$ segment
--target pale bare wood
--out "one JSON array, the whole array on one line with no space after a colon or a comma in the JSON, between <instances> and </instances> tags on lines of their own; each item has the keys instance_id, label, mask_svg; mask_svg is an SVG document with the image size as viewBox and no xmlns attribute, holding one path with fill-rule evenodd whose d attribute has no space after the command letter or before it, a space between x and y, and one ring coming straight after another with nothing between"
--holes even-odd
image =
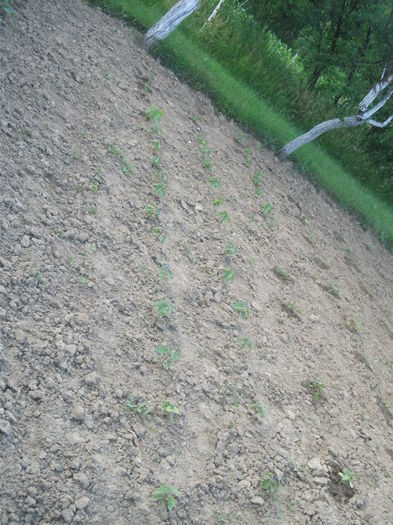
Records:
<instances>
[{"instance_id":1,"label":"pale bare wood","mask_svg":"<svg viewBox=\"0 0 393 525\"><path fill-rule=\"evenodd\" d=\"M181 0L174 5L154 26L149 29L145 36L144 43L149 50L153 45L167 37L181 22L195 11L199 6L200 0Z\"/></svg>"}]
</instances>

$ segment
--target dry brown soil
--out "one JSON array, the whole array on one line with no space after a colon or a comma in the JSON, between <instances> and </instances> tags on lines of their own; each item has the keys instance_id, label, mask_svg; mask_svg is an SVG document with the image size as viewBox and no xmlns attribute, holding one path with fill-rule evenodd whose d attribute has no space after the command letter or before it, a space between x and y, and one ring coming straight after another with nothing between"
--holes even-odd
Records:
<instances>
[{"instance_id":1,"label":"dry brown soil","mask_svg":"<svg viewBox=\"0 0 393 525\"><path fill-rule=\"evenodd\" d=\"M209 99L186 86L144 51L134 30L77 0L18 0L0 28L0 177L1 186L0 291L1 350L0 369L0 512L2 525L69 523L96 524L314 524L387 525L393 523L392 371L393 319L392 255L366 230L322 192L213 109ZM151 498L163 483L180 489L172 513ZM183 357L168 369L155 350L160 344L179 351ZM175 307L170 317L159 318L154 303L164 298ZM155 105L164 112L160 122L151 122L145 113ZM179 412L171 417L162 408L163 400L175 403ZM337 475L347 469L354 475L353 489ZM167 188L164 197L155 194L160 176ZM224 269L233 268L234 282L224 280ZM237 254L226 254L227 243L238 246ZM233 306L243 300L245 319ZM255 185L251 177L260 169L262 179ZM309 385L321 382L320 393Z\"/></svg>"}]
</instances>

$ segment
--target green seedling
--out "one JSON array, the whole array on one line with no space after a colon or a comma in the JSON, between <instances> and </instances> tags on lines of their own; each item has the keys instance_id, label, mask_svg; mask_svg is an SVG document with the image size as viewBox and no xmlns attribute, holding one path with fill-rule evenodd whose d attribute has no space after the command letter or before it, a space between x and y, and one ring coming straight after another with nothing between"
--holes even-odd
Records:
<instances>
[{"instance_id":1,"label":"green seedling","mask_svg":"<svg viewBox=\"0 0 393 525\"><path fill-rule=\"evenodd\" d=\"M178 351L171 349L166 346L161 345L157 347L156 346L155 352L160 355L163 359L163 361L165 364L166 369L169 370L172 365L176 362L182 359L182 355L180 351Z\"/></svg>"},{"instance_id":2,"label":"green seedling","mask_svg":"<svg viewBox=\"0 0 393 525\"><path fill-rule=\"evenodd\" d=\"M127 160L123 159L121 163L121 167L120 168L123 174L127 176L129 176L133 175L134 171L132 166Z\"/></svg>"},{"instance_id":3,"label":"green seedling","mask_svg":"<svg viewBox=\"0 0 393 525\"><path fill-rule=\"evenodd\" d=\"M222 268L221 270L223 278L225 282L233 282L234 280L234 273L232 269L233 268Z\"/></svg>"},{"instance_id":4,"label":"green seedling","mask_svg":"<svg viewBox=\"0 0 393 525\"><path fill-rule=\"evenodd\" d=\"M32 276L35 281L35 286L38 286L39 282L40 282L42 277L42 273L38 270L37 270L35 266L33 265L30 270L30 272Z\"/></svg>"},{"instance_id":5,"label":"green seedling","mask_svg":"<svg viewBox=\"0 0 393 525\"><path fill-rule=\"evenodd\" d=\"M221 184L220 180L213 176L209 178L209 183L210 181L211 186L217 189L220 188Z\"/></svg>"},{"instance_id":6,"label":"green seedling","mask_svg":"<svg viewBox=\"0 0 393 525\"><path fill-rule=\"evenodd\" d=\"M246 163L249 167L252 163L252 160L251 151L250 147L245 147L244 150L244 152L246 156Z\"/></svg>"},{"instance_id":7,"label":"green seedling","mask_svg":"<svg viewBox=\"0 0 393 525\"><path fill-rule=\"evenodd\" d=\"M159 169L161 165L161 160L159 156L157 155L153 155L152 160L152 165L155 169Z\"/></svg>"},{"instance_id":8,"label":"green seedling","mask_svg":"<svg viewBox=\"0 0 393 525\"><path fill-rule=\"evenodd\" d=\"M222 223L230 223L230 217L227 211L225 210L223 211L218 212L218 215Z\"/></svg>"},{"instance_id":9,"label":"green seedling","mask_svg":"<svg viewBox=\"0 0 393 525\"><path fill-rule=\"evenodd\" d=\"M260 482L260 486L275 500L277 499L278 495L279 485L280 487L279 481L276 476L272 473L268 471L265 475L265 479Z\"/></svg>"},{"instance_id":10,"label":"green seedling","mask_svg":"<svg viewBox=\"0 0 393 525\"><path fill-rule=\"evenodd\" d=\"M342 233L336 230L335 231L334 229L333 234L334 239L339 241L343 242L344 240Z\"/></svg>"},{"instance_id":11,"label":"green seedling","mask_svg":"<svg viewBox=\"0 0 393 525\"><path fill-rule=\"evenodd\" d=\"M154 185L154 193L160 197L162 197L165 195L167 188L166 184L164 183L158 183Z\"/></svg>"},{"instance_id":12,"label":"green seedling","mask_svg":"<svg viewBox=\"0 0 393 525\"><path fill-rule=\"evenodd\" d=\"M108 149L112 156L119 160L122 160L124 156L123 155L122 151L118 148L116 147L114 143L109 143L108 145Z\"/></svg>"},{"instance_id":13,"label":"green seedling","mask_svg":"<svg viewBox=\"0 0 393 525\"><path fill-rule=\"evenodd\" d=\"M312 236L311 234L308 234L304 235L304 238L313 246L317 245L315 240Z\"/></svg>"},{"instance_id":14,"label":"green seedling","mask_svg":"<svg viewBox=\"0 0 393 525\"><path fill-rule=\"evenodd\" d=\"M291 301L283 304L284 309L291 315L298 318L299 319L301 319L302 313L301 309L294 303Z\"/></svg>"},{"instance_id":15,"label":"green seedling","mask_svg":"<svg viewBox=\"0 0 393 525\"><path fill-rule=\"evenodd\" d=\"M238 339L237 344L237 346L241 349L245 348L245 347L251 350L252 346L252 341L246 336L242 336Z\"/></svg>"},{"instance_id":16,"label":"green seedling","mask_svg":"<svg viewBox=\"0 0 393 525\"><path fill-rule=\"evenodd\" d=\"M228 255L233 256L237 254L238 252L238 247L231 242L228 242L225 247L225 253Z\"/></svg>"},{"instance_id":17,"label":"green seedling","mask_svg":"<svg viewBox=\"0 0 393 525\"><path fill-rule=\"evenodd\" d=\"M213 200L212 204L217 207L225 205L224 204L224 199L222 198L218 198Z\"/></svg>"},{"instance_id":18,"label":"green seedling","mask_svg":"<svg viewBox=\"0 0 393 525\"><path fill-rule=\"evenodd\" d=\"M332 295L338 298L340 297L339 287L338 284L333 284L328 288L328 292Z\"/></svg>"},{"instance_id":19,"label":"green seedling","mask_svg":"<svg viewBox=\"0 0 393 525\"><path fill-rule=\"evenodd\" d=\"M208 171L210 171L212 168L212 164L210 160L211 159L205 158L207 159L204 159L202 164L204 169Z\"/></svg>"},{"instance_id":20,"label":"green seedling","mask_svg":"<svg viewBox=\"0 0 393 525\"><path fill-rule=\"evenodd\" d=\"M260 184L262 180L262 172L259 170L257 170L252 177L252 181L254 185L254 186L258 187Z\"/></svg>"},{"instance_id":21,"label":"green seedling","mask_svg":"<svg viewBox=\"0 0 393 525\"><path fill-rule=\"evenodd\" d=\"M107 80L109 81L111 80L111 76L107 70L103 70L102 72L102 76Z\"/></svg>"},{"instance_id":22,"label":"green seedling","mask_svg":"<svg viewBox=\"0 0 393 525\"><path fill-rule=\"evenodd\" d=\"M291 281L293 280L288 272L287 272L280 267L279 266L275 266L274 268L273 266L273 272L276 276L285 281Z\"/></svg>"},{"instance_id":23,"label":"green seedling","mask_svg":"<svg viewBox=\"0 0 393 525\"><path fill-rule=\"evenodd\" d=\"M152 232L154 236L158 239L161 244L163 244L165 241L167 237L167 233L166 232L163 228L159 226L156 226L152 228Z\"/></svg>"},{"instance_id":24,"label":"green seedling","mask_svg":"<svg viewBox=\"0 0 393 525\"><path fill-rule=\"evenodd\" d=\"M265 217L267 217L271 214L273 207L270 203L265 203L260 206L260 209L262 213Z\"/></svg>"},{"instance_id":25,"label":"green seedling","mask_svg":"<svg viewBox=\"0 0 393 525\"><path fill-rule=\"evenodd\" d=\"M322 394L325 387L325 385L319 381L317 380L309 384L309 388L311 391L314 401L318 401Z\"/></svg>"},{"instance_id":26,"label":"green seedling","mask_svg":"<svg viewBox=\"0 0 393 525\"><path fill-rule=\"evenodd\" d=\"M158 218L160 214L160 210L155 206L151 204L147 204L149 205L146 205L144 211L145 209L146 214L149 219L154 219Z\"/></svg>"},{"instance_id":27,"label":"green seedling","mask_svg":"<svg viewBox=\"0 0 393 525\"><path fill-rule=\"evenodd\" d=\"M142 85L142 92L143 96L147 96L147 95L152 93L151 83L151 79L148 79L144 81Z\"/></svg>"},{"instance_id":28,"label":"green seedling","mask_svg":"<svg viewBox=\"0 0 393 525\"><path fill-rule=\"evenodd\" d=\"M154 172L154 178L155 182L164 184L163 183L166 181L166 175L162 173L159 169L155 169Z\"/></svg>"},{"instance_id":29,"label":"green seedling","mask_svg":"<svg viewBox=\"0 0 393 525\"><path fill-rule=\"evenodd\" d=\"M154 307L159 317L162 318L168 317L172 314L174 310L174 306L164 298L154 303Z\"/></svg>"},{"instance_id":30,"label":"green seedling","mask_svg":"<svg viewBox=\"0 0 393 525\"><path fill-rule=\"evenodd\" d=\"M100 166L96 166L96 171L97 175L101 177L103 174L103 168Z\"/></svg>"},{"instance_id":31,"label":"green seedling","mask_svg":"<svg viewBox=\"0 0 393 525\"><path fill-rule=\"evenodd\" d=\"M160 262L160 267L158 271L158 274L160 278L164 280L172 278L172 271L168 263L164 262Z\"/></svg>"},{"instance_id":32,"label":"green seedling","mask_svg":"<svg viewBox=\"0 0 393 525\"><path fill-rule=\"evenodd\" d=\"M207 146L208 142L206 138L205 139L202 135L198 135L197 137L197 141L200 146Z\"/></svg>"},{"instance_id":33,"label":"green seedling","mask_svg":"<svg viewBox=\"0 0 393 525\"><path fill-rule=\"evenodd\" d=\"M151 414L151 411L146 405L143 401L138 400L137 401L133 395L129 395L129 400L127 400L125 404L126 408L137 414L144 416L147 416Z\"/></svg>"},{"instance_id":34,"label":"green seedling","mask_svg":"<svg viewBox=\"0 0 393 525\"><path fill-rule=\"evenodd\" d=\"M309 218L307 214L303 213L302 213L300 217L300 221L301 221L303 225L307 225L309 221Z\"/></svg>"},{"instance_id":35,"label":"green seedling","mask_svg":"<svg viewBox=\"0 0 393 525\"><path fill-rule=\"evenodd\" d=\"M164 114L163 110L158 108L157 106L153 105L146 111L146 115L150 122L160 123L161 119L164 115Z\"/></svg>"},{"instance_id":36,"label":"green seedling","mask_svg":"<svg viewBox=\"0 0 393 525\"><path fill-rule=\"evenodd\" d=\"M100 187L98 182L96 181L92 181L90 187L92 192L96 194L99 192Z\"/></svg>"},{"instance_id":37,"label":"green seedling","mask_svg":"<svg viewBox=\"0 0 393 525\"><path fill-rule=\"evenodd\" d=\"M170 512L174 509L176 502L175 498L180 496L180 492L177 488L164 484L157 489L153 496L154 501L158 502L160 504L165 505Z\"/></svg>"},{"instance_id":38,"label":"green seedling","mask_svg":"<svg viewBox=\"0 0 393 525\"><path fill-rule=\"evenodd\" d=\"M246 301L238 300L233 306L234 309L237 314L243 319L247 319L250 315L250 309L248 304Z\"/></svg>"},{"instance_id":39,"label":"green seedling","mask_svg":"<svg viewBox=\"0 0 393 525\"><path fill-rule=\"evenodd\" d=\"M345 250L346 252L345 261L348 265L352 267L355 266L355 255L353 251L349 247Z\"/></svg>"},{"instance_id":40,"label":"green seedling","mask_svg":"<svg viewBox=\"0 0 393 525\"><path fill-rule=\"evenodd\" d=\"M93 254L95 253L97 248L95 243L86 243L85 246L85 253L88 254L88 253Z\"/></svg>"},{"instance_id":41,"label":"green seedling","mask_svg":"<svg viewBox=\"0 0 393 525\"><path fill-rule=\"evenodd\" d=\"M178 415L180 413L176 404L166 400L165 400L163 401L162 402L162 408L165 414L169 415L170 419L172 419L174 415Z\"/></svg>"},{"instance_id":42,"label":"green seedling","mask_svg":"<svg viewBox=\"0 0 393 525\"><path fill-rule=\"evenodd\" d=\"M192 117L192 120L194 124L198 124L200 120L201 120L199 115L194 114Z\"/></svg>"},{"instance_id":43,"label":"green seedling","mask_svg":"<svg viewBox=\"0 0 393 525\"><path fill-rule=\"evenodd\" d=\"M161 144L159 139L153 139L153 151L157 153L161 150Z\"/></svg>"},{"instance_id":44,"label":"green seedling","mask_svg":"<svg viewBox=\"0 0 393 525\"><path fill-rule=\"evenodd\" d=\"M263 193L261 189L259 188L255 188L255 192L258 197L262 197L263 195Z\"/></svg>"},{"instance_id":45,"label":"green seedling","mask_svg":"<svg viewBox=\"0 0 393 525\"><path fill-rule=\"evenodd\" d=\"M236 142L237 142L242 145L244 142L246 138L242 133L238 132L237 134L236 132L235 138Z\"/></svg>"},{"instance_id":46,"label":"green seedling","mask_svg":"<svg viewBox=\"0 0 393 525\"><path fill-rule=\"evenodd\" d=\"M347 326L350 331L359 335L360 335L363 323L362 322L361 318L358 316L356 316L356 317L350 320Z\"/></svg>"},{"instance_id":47,"label":"green seedling","mask_svg":"<svg viewBox=\"0 0 393 525\"><path fill-rule=\"evenodd\" d=\"M341 479L341 480L343 483L347 483L351 489L353 488L353 484L355 480L354 475L348 468L345 468L343 472L339 472L338 474Z\"/></svg>"},{"instance_id":48,"label":"green seedling","mask_svg":"<svg viewBox=\"0 0 393 525\"><path fill-rule=\"evenodd\" d=\"M250 406L250 407L256 414L259 418L263 419L264 418L267 411L267 408L258 401L254 403Z\"/></svg>"}]
</instances>

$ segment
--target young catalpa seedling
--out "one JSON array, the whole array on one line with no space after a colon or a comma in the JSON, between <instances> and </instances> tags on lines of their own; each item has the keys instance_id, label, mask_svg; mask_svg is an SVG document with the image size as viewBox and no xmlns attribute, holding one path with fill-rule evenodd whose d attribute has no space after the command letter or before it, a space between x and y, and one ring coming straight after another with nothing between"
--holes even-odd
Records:
<instances>
[{"instance_id":1,"label":"young catalpa seedling","mask_svg":"<svg viewBox=\"0 0 393 525\"><path fill-rule=\"evenodd\" d=\"M237 346L241 349L245 348L246 346L250 351L252 347L252 341L246 336L242 336L238 339L237 344Z\"/></svg>"},{"instance_id":2,"label":"young catalpa seedling","mask_svg":"<svg viewBox=\"0 0 393 525\"><path fill-rule=\"evenodd\" d=\"M341 479L341 480L343 483L347 483L351 489L353 489L353 485L355 478L354 479L354 474L347 468L345 468L343 472L339 472L338 474Z\"/></svg>"},{"instance_id":3,"label":"young catalpa seedling","mask_svg":"<svg viewBox=\"0 0 393 525\"><path fill-rule=\"evenodd\" d=\"M154 494L153 499L157 502L161 504L166 505L168 510L171 511L174 509L176 502L175 498L180 496L180 491L176 488L165 484L160 486Z\"/></svg>"},{"instance_id":4,"label":"young catalpa seedling","mask_svg":"<svg viewBox=\"0 0 393 525\"><path fill-rule=\"evenodd\" d=\"M283 307L286 312L291 316L301 320L302 315L302 311L301 310L294 302L290 301L286 303L283 303Z\"/></svg>"},{"instance_id":5,"label":"young catalpa seedling","mask_svg":"<svg viewBox=\"0 0 393 525\"><path fill-rule=\"evenodd\" d=\"M207 159L204 159L202 164L204 169L207 169L205 170L210 171L212 168L212 164L209 158L205 158Z\"/></svg>"},{"instance_id":6,"label":"young catalpa seedling","mask_svg":"<svg viewBox=\"0 0 393 525\"><path fill-rule=\"evenodd\" d=\"M149 219L155 219L159 217L160 213L160 209L158 209L155 205L149 204L145 206L145 210L144 208L146 214Z\"/></svg>"},{"instance_id":7,"label":"young catalpa seedling","mask_svg":"<svg viewBox=\"0 0 393 525\"><path fill-rule=\"evenodd\" d=\"M261 211L264 216L267 217L271 214L273 207L270 203L265 203L260 206Z\"/></svg>"},{"instance_id":8,"label":"young catalpa seedling","mask_svg":"<svg viewBox=\"0 0 393 525\"><path fill-rule=\"evenodd\" d=\"M123 158L123 154L122 152L119 148L118 149L114 143L109 143L108 145L108 149L112 156L120 160L124 159Z\"/></svg>"},{"instance_id":9,"label":"young catalpa seedling","mask_svg":"<svg viewBox=\"0 0 393 525\"><path fill-rule=\"evenodd\" d=\"M287 271L278 266L274 266L273 268L273 272L276 276L285 281L289 281L293 282L293 279Z\"/></svg>"},{"instance_id":10,"label":"young catalpa seedling","mask_svg":"<svg viewBox=\"0 0 393 525\"><path fill-rule=\"evenodd\" d=\"M146 111L146 115L150 122L154 122L159 123L164 115L164 114L163 110L154 105L153 105Z\"/></svg>"},{"instance_id":11,"label":"young catalpa seedling","mask_svg":"<svg viewBox=\"0 0 393 525\"><path fill-rule=\"evenodd\" d=\"M152 165L155 169L159 169L161 165L161 160L159 156L157 155L153 155L152 160Z\"/></svg>"},{"instance_id":12,"label":"young catalpa seedling","mask_svg":"<svg viewBox=\"0 0 393 525\"><path fill-rule=\"evenodd\" d=\"M161 279L168 279L172 278L172 271L168 263L159 261L160 267L158 271L158 274Z\"/></svg>"},{"instance_id":13,"label":"young catalpa seedling","mask_svg":"<svg viewBox=\"0 0 393 525\"><path fill-rule=\"evenodd\" d=\"M163 361L165 364L166 369L169 370L172 365L176 362L182 359L182 355L180 351L178 351L171 349L166 346L161 345L155 348L156 353L160 355L163 359Z\"/></svg>"},{"instance_id":14,"label":"young catalpa seedling","mask_svg":"<svg viewBox=\"0 0 393 525\"><path fill-rule=\"evenodd\" d=\"M160 244L163 244L165 241L167 237L167 233L166 232L162 227L156 226L152 228L152 232L155 237L160 241Z\"/></svg>"},{"instance_id":15,"label":"young catalpa seedling","mask_svg":"<svg viewBox=\"0 0 393 525\"><path fill-rule=\"evenodd\" d=\"M222 268L221 270L223 278L225 282L233 282L234 280L234 273L232 269L233 268Z\"/></svg>"},{"instance_id":16,"label":"young catalpa seedling","mask_svg":"<svg viewBox=\"0 0 393 525\"><path fill-rule=\"evenodd\" d=\"M218 215L222 223L230 223L230 217L227 211L225 210L223 211L218 212Z\"/></svg>"},{"instance_id":17,"label":"young catalpa seedling","mask_svg":"<svg viewBox=\"0 0 393 525\"><path fill-rule=\"evenodd\" d=\"M262 172L259 170L257 170L252 177L252 180L255 187L259 187L260 184L262 179Z\"/></svg>"},{"instance_id":18,"label":"young catalpa seedling","mask_svg":"<svg viewBox=\"0 0 393 525\"><path fill-rule=\"evenodd\" d=\"M248 304L246 301L238 300L233 306L234 310L240 315L242 319L247 319L250 315L250 309Z\"/></svg>"},{"instance_id":19,"label":"young catalpa seedling","mask_svg":"<svg viewBox=\"0 0 393 525\"><path fill-rule=\"evenodd\" d=\"M222 198L216 198L218 199L214 199L212 203L214 207L215 206L218 207L224 205L224 199Z\"/></svg>"},{"instance_id":20,"label":"young catalpa seedling","mask_svg":"<svg viewBox=\"0 0 393 525\"><path fill-rule=\"evenodd\" d=\"M231 242L228 242L225 247L225 253L228 255L233 256L237 254L238 252L238 247Z\"/></svg>"},{"instance_id":21,"label":"young catalpa seedling","mask_svg":"<svg viewBox=\"0 0 393 525\"><path fill-rule=\"evenodd\" d=\"M217 190L221 185L221 184L220 180L213 176L211 177L210 177L209 181L212 187L216 188Z\"/></svg>"},{"instance_id":22,"label":"young catalpa seedling","mask_svg":"<svg viewBox=\"0 0 393 525\"><path fill-rule=\"evenodd\" d=\"M265 475L265 479L260 482L261 487L275 500L277 499L278 495L279 485L280 487L279 481L276 476L272 473L268 471Z\"/></svg>"},{"instance_id":23,"label":"young catalpa seedling","mask_svg":"<svg viewBox=\"0 0 393 525\"><path fill-rule=\"evenodd\" d=\"M144 416L146 416L150 415L151 411L146 405L143 401L137 400L136 401L134 395L130 395L128 400L127 400L125 404L126 408L137 414Z\"/></svg>"},{"instance_id":24,"label":"young catalpa seedling","mask_svg":"<svg viewBox=\"0 0 393 525\"><path fill-rule=\"evenodd\" d=\"M153 151L157 153L161 150L161 144L159 139L153 139Z\"/></svg>"},{"instance_id":25,"label":"young catalpa seedling","mask_svg":"<svg viewBox=\"0 0 393 525\"><path fill-rule=\"evenodd\" d=\"M133 175L134 170L132 166L127 160L123 159L121 163L121 170L124 175L129 176Z\"/></svg>"},{"instance_id":26,"label":"young catalpa seedling","mask_svg":"<svg viewBox=\"0 0 393 525\"><path fill-rule=\"evenodd\" d=\"M172 419L174 415L178 415L180 413L176 404L166 400L165 399L162 403L162 408L165 413L165 414L169 415L170 419Z\"/></svg>"},{"instance_id":27,"label":"young catalpa seedling","mask_svg":"<svg viewBox=\"0 0 393 525\"><path fill-rule=\"evenodd\" d=\"M160 197L163 197L166 193L167 187L165 183L161 182L154 185L154 193Z\"/></svg>"},{"instance_id":28,"label":"young catalpa seedling","mask_svg":"<svg viewBox=\"0 0 393 525\"><path fill-rule=\"evenodd\" d=\"M310 388L314 401L318 401L322 394L325 387L325 385L319 381L317 380L309 384L309 388Z\"/></svg>"},{"instance_id":29,"label":"young catalpa seedling","mask_svg":"<svg viewBox=\"0 0 393 525\"><path fill-rule=\"evenodd\" d=\"M164 298L154 303L154 307L159 317L162 318L169 317L174 310L174 306Z\"/></svg>"},{"instance_id":30,"label":"young catalpa seedling","mask_svg":"<svg viewBox=\"0 0 393 525\"><path fill-rule=\"evenodd\" d=\"M264 418L268 408L261 404L261 402L257 401L258 402L253 403L250 408L255 412L258 417L262 419Z\"/></svg>"}]
</instances>

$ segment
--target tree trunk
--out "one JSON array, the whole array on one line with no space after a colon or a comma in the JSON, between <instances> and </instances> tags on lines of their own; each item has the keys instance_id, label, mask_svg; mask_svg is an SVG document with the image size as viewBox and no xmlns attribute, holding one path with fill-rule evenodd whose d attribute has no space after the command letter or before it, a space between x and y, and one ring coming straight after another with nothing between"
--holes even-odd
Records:
<instances>
[{"instance_id":1,"label":"tree trunk","mask_svg":"<svg viewBox=\"0 0 393 525\"><path fill-rule=\"evenodd\" d=\"M321 123L317 125L307 132L293 140L280 150L279 158L284 159L300 147L311 142L325 132L345 127L354 127L363 124L363 121L355 115L354 116L346 117L342 120L338 118L329 120Z\"/></svg>"},{"instance_id":2,"label":"tree trunk","mask_svg":"<svg viewBox=\"0 0 393 525\"><path fill-rule=\"evenodd\" d=\"M144 43L149 50L154 44L168 36L179 24L199 7L199 0L181 0L174 5L160 20L159 22L149 29L145 36Z\"/></svg>"},{"instance_id":3,"label":"tree trunk","mask_svg":"<svg viewBox=\"0 0 393 525\"><path fill-rule=\"evenodd\" d=\"M312 129L296 138L290 142L280 150L279 157L283 160L300 147L311 142L324 133L331 130L346 127L352 127L367 124L380 128L386 128L393 120L393 114L388 117L384 122L377 121L372 118L388 101L393 94L393 88L392 86L383 97L384 92L393 82L393 72L386 73L386 65L381 79L366 95L359 104L357 114L341 119L338 118L325 121L313 127ZM374 103L377 99L378 101L369 109L370 104Z\"/></svg>"}]
</instances>

